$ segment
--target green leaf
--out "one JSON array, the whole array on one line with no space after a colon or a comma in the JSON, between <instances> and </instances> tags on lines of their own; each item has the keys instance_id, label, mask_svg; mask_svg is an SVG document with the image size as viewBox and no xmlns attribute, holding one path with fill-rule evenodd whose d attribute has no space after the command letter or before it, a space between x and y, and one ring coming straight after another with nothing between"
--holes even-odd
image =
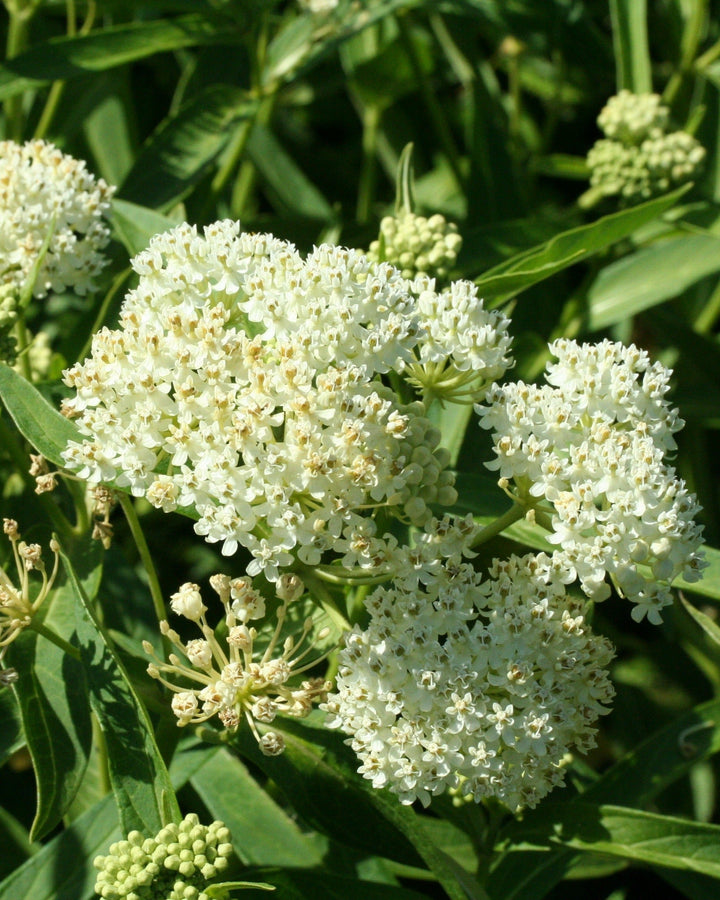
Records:
<instances>
[{"instance_id":1,"label":"green leaf","mask_svg":"<svg viewBox=\"0 0 720 900\"><path fill-rule=\"evenodd\" d=\"M321 865L322 853L259 785L240 761L222 747L191 777L191 784L215 819L222 820L231 832L234 851L244 865L277 865L291 867L304 867Z\"/></svg>"},{"instance_id":2,"label":"green leaf","mask_svg":"<svg viewBox=\"0 0 720 900\"><path fill-rule=\"evenodd\" d=\"M689 189L685 186L671 193L631 208L605 216L588 225L581 226L559 234L546 243L517 255L493 268L475 281L482 295L499 303L591 255L611 246L664 213Z\"/></svg>"},{"instance_id":3,"label":"green leaf","mask_svg":"<svg viewBox=\"0 0 720 900\"><path fill-rule=\"evenodd\" d=\"M653 734L627 754L600 778L578 799L580 803L591 801L644 805L689 772L696 763L709 758L720 750L720 698L700 705ZM525 813L523 820L510 823L499 836L512 849L497 857L488 885L491 896L503 900L541 900L575 863L578 854L572 850L562 852L530 851L523 847L525 825L532 829L534 816L544 816L545 802L538 809Z\"/></svg>"},{"instance_id":4,"label":"green leaf","mask_svg":"<svg viewBox=\"0 0 720 900\"><path fill-rule=\"evenodd\" d=\"M33 841L41 838L54 828L71 805L86 770L92 741L92 730L85 674L81 663L44 637L28 631L16 640L8 654L10 664L17 670L19 678L12 686L19 705L28 748L32 759L37 787L36 811L30 834ZM45 602L50 607L43 623L66 640L71 641L74 621L72 596L64 586L55 590Z\"/></svg>"},{"instance_id":5,"label":"green leaf","mask_svg":"<svg viewBox=\"0 0 720 900\"><path fill-rule=\"evenodd\" d=\"M92 706L105 736L107 748L109 773L124 832L136 829L148 835L156 834L166 823L166 807L169 803L171 818L180 821L180 813L169 776L155 741L152 724L127 675L123 666L105 635L69 558L62 552L61 557L75 594L76 630L81 653L86 670Z\"/></svg>"},{"instance_id":6,"label":"green leaf","mask_svg":"<svg viewBox=\"0 0 720 900\"><path fill-rule=\"evenodd\" d=\"M330 222L336 218L332 208L320 191L308 178L282 146L272 132L258 121L254 125L247 147L248 153L258 171L287 214L326 222Z\"/></svg>"},{"instance_id":7,"label":"green leaf","mask_svg":"<svg viewBox=\"0 0 720 900\"><path fill-rule=\"evenodd\" d=\"M132 257L145 249L154 235L168 231L175 227L178 223L153 209L117 198L112 200L112 223L116 237L122 242Z\"/></svg>"},{"instance_id":8,"label":"green leaf","mask_svg":"<svg viewBox=\"0 0 720 900\"><path fill-rule=\"evenodd\" d=\"M224 85L209 87L180 109L177 115L165 120L151 136L142 149L119 191L120 198L152 208L167 208L186 196L202 178L226 145L234 125L252 116L257 107L256 101L248 100L246 93L241 89Z\"/></svg>"},{"instance_id":9,"label":"green leaf","mask_svg":"<svg viewBox=\"0 0 720 900\"><path fill-rule=\"evenodd\" d=\"M430 868L451 900L467 900L468 896L484 900L480 885L476 883L476 894L469 894L459 881L454 866L438 848L424 827L422 817L387 791L376 790L356 772L358 760L346 746L341 736L307 723L275 720L273 729L282 733L286 744L285 750L280 756L268 757L260 753L257 743L246 729L237 738L242 753L254 762L283 790L294 807L308 824L329 835L336 841L414 866L421 860Z\"/></svg>"},{"instance_id":10,"label":"green leaf","mask_svg":"<svg viewBox=\"0 0 720 900\"><path fill-rule=\"evenodd\" d=\"M716 644L720 646L720 628L714 620L686 600L684 596L680 595L680 602L687 613L710 639Z\"/></svg>"},{"instance_id":11,"label":"green leaf","mask_svg":"<svg viewBox=\"0 0 720 900\"><path fill-rule=\"evenodd\" d=\"M0 843L3 848L3 852L0 856L0 879L5 877L24 860L32 856L38 846L31 843L27 830L21 825L19 821L6 810L0 806Z\"/></svg>"},{"instance_id":12,"label":"green leaf","mask_svg":"<svg viewBox=\"0 0 720 900\"><path fill-rule=\"evenodd\" d=\"M0 767L19 749L23 746L25 742L18 704L12 692L7 688L2 688L0 692Z\"/></svg>"},{"instance_id":13,"label":"green leaf","mask_svg":"<svg viewBox=\"0 0 720 900\"><path fill-rule=\"evenodd\" d=\"M70 81L91 72L103 71L160 53L173 51L188 47L230 42L241 37L237 25L229 23L215 24L206 16L188 15L170 19L159 19L108 27L79 37L51 39L4 63L0 68L0 101L30 89L42 87L54 81Z\"/></svg>"},{"instance_id":14,"label":"green leaf","mask_svg":"<svg viewBox=\"0 0 720 900\"><path fill-rule=\"evenodd\" d=\"M74 424L52 407L33 385L4 363L0 363L0 396L18 429L31 445L49 461L58 466L64 466L64 461L61 454L70 440L83 441L82 436Z\"/></svg>"},{"instance_id":15,"label":"green leaf","mask_svg":"<svg viewBox=\"0 0 720 900\"><path fill-rule=\"evenodd\" d=\"M652 92L652 75L648 41L647 18L647 7L646 0L610 0L610 8L615 54L617 65L617 89L627 89L635 93Z\"/></svg>"},{"instance_id":16,"label":"green leaf","mask_svg":"<svg viewBox=\"0 0 720 900\"><path fill-rule=\"evenodd\" d=\"M531 846L546 850L561 847L606 854L642 864L680 869L720 878L720 827L618 806L595 804L578 800L568 804L546 800L542 807L542 813L523 823L522 839L525 850Z\"/></svg>"},{"instance_id":17,"label":"green leaf","mask_svg":"<svg viewBox=\"0 0 720 900\"><path fill-rule=\"evenodd\" d=\"M352 900L420 900L427 897L427 893L419 893L405 888L336 875L326 871L308 871L287 869L251 868L244 873L247 877L267 882L277 889L277 896L285 900ZM266 895L256 888L245 895L248 900L252 900L256 892L258 897L267 900Z\"/></svg>"},{"instance_id":18,"label":"green leaf","mask_svg":"<svg viewBox=\"0 0 720 900\"><path fill-rule=\"evenodd\" d=\"M710 234L689 234L663 241L638 251L604 268L588 291L587 326L589 330L604 329L667 300L681 295L686 289L702 278L720 271L720 237Z\"/></svg>"},{"instance_id":19,"label":"green leaf","mask_svg":"<svg viewBox=\"0 0 720 900\"><path fill-rule=\"evenodd\" d=\"M106 852L111 842L120 838L116 809L112 796L107 796L21 865L0 884L0 900L19 900L25 898L36 900L90 900L95 896L94 887L97 872L92 865L94 856Z\"/></svg>"}]
</instances>

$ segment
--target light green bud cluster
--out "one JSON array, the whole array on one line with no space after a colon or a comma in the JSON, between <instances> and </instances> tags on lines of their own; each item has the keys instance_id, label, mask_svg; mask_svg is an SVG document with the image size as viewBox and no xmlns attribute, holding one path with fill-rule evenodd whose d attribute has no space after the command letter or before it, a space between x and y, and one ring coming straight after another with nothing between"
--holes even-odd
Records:
<instances>
[{"instance_id":1,"label":"light green bud cluster","mask_svg":"<svg viewBox=\"0 0 720 900\"><path fill-rule=\"evenodd\" d=\"M652 93L635 94L628 90L622 90L616 95L610 98L598 117L597 123L607 138L627 144L639 144L648 137L665 132L669 117L669 109L662 104L660 95Z\"/></svg>"},{"instance_id":2,"label":"light green bud cluster","mask_svg":"<svg viewBox=\"0 0 720 900\"><path fill-rule=\"evenodd\" d=\"M590 206L603 197L617 196L623 205L632 205L666 192L696 177L705 156L705 150L693 136L683 131L666 132L670 112L656 93L635 95L626 90L610 99L598 118L598 123L607 137L596 142L587 155L587 163L591 173L591 188L581 199L581 205Z\"/></svg>"},{"instance_id":3,"label":"light green bud cluster","mask_svg":"<svg viewBox=\"0 0 720 900\"><path fill-rule=\"evenodd\" d=\"M457 501L457 492L454 486L455 477L453 472L447 468L450 462L450 456L447 450L439 446L441 435L439 430L426 419L419 415L411 421L403 445L403 455L409 460L402 473L405 486L402 491L403 513L415 527L422 527L431 517L430 504L451 505ZM419 411L422 407L416 404Z\"/></svg>"},{"instance_id":4,"label":"light green bud cluster","mask_svg":"<svg viewBox=\"0 0 720 900\"><path fill-rule=\"evenodd\" d=\"M462 241L455 224L447 222L442 215L436 214L428 218L407 212L397 216L388 216L381 219L379 239L371 243L367 257L375 261L386 261L401 269L403 277L410 278L422 274L444 278L456 260Z\"/></svg>"},{"instance_id":5,"label":"light green bud cluster","mask_svg":"<svg viewBox=\"0 0 720 900\"><path fill-rule=\"evenodd\" d=\"M96 893L105 900L210 900L203 888L227 867L228 859L232 852L229 831L220 820L203 827L195 814L188 814L180 824L169 824L154 837L146 838L137 831L129 832L127 839L111 844L108 855L95 857L94 865L99 871L95 887Z\"/></svg>"},{"instance_id":6,"label":"light green bud cluster","mask_svg":"<svg viewBox=\"0 0 720 900\"><path fill-rule=\"evenodd\" d=\"M10 365L14 365L17 359L17 348L16 339L11 333L17 319L17 299L13 285L2 285L0 289L0 360Z\"/></svg>"}]
</instances>

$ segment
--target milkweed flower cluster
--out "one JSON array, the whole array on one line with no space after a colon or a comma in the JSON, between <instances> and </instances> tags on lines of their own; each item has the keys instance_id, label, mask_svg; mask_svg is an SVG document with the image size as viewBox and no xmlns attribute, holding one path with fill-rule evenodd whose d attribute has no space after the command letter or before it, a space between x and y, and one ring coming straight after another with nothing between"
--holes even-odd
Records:
<instances>
[{"instance_id":1,"label":"milkweed flower cluster","mask_svg":"<svg viewBox=\"0 0 720 900\"><path fill-rule=\"evenodd\" d=\"M447 221L444 216L437 214L427 218L408 211L394 216L386 216L381 220L379 238L371 243L368 254L370 259L389 262L401 270L403 277L412 278L419 274L444 278L455 262L462 243L462 239L455 224Z\"/></svg>"},{"instance_id":2,"label":"milkweed flower cluster","mask_svg":"<svg viewBox=\"0 0 720 900\"><path fill-rule=\"evenodd\" d=\"M277 755L285 749L282 734L271 730L259 733L257 723L271 724L278 713L298 718L308 716L314 704L324 700L331 685L322 678L309 678L297 684L297 677L318 663L318 654L312 656L313 642L308 640L314 624L311 618L306 620L299 635L280 640L289 605L304 594L304 585L296 575L285 574L274 586L280 603L275 614L276 622L272 636L261 652L254 649L258 631L247 623L266 617L266 602L247 577L234 579L221 575L211 577L211 585L218 594L224 609L225 638L219 639L205 617L206 609L198 585L186 583L171 598L171 607L175 613L195 623L203 636L182 643L179 635L163 621L161 631L188 662L171 653L168 664L157 659L148 666L148 673L174 692L172 708L180 726L205 722L216 715L225 728L234 732L244 718L265 755ZM143 647L149 655L156 655L148 641ZM322 629L315 638L322 641L328 634Z\"/></svg>"},{"instance_id":3,"label":"milkweed flower cluster","mask_svg":"<svg viewBox=\"0 0 720 900\"><path fill-rule=\"evenodd\" d=\"M348 635L340 657L336 691L327 699L328 726L339 728L352 736L347 740L362 762L359 771L378 788L389 787L406 805L418 799L426 806L433 795L457 788L476 801L494 797L513 810L533 806L564 778L563 759L572 745L584 751L594 746L594 723L614 694L605 669L613 655L608 641L593 634L585 619L585 603L566 595L567 570L543 554L495 562L485 578L458 554L442 560L443 541L430 533L409 555L405 575L399 574L391 586L378 588L367 600L370 622L364 630L356 626Z\"/></svg>"},{"instance_id":4,"label":"milkweed flower cluster","mask_svg":"<svg viewBox=\"0 0 720 900\"><path fill-rule=\"evenodd\" d=\"M610 99L598 117L598 124L607 137L596 142L587 155L587 163L591 173L591 189L583 196L582 205L590 205L601 197L616 196L625 204L637 203L668 191L695 178L705 157L705 150L693 136L683 131L667 132L669 111L657 94L634 94L624 89L616 96Z\"/></svg>"},{"instance_id":5,"label":"milkweed flower cluster","mask_svg":"<svg viewBox=\"0 0 720 900\"><path fill-rule=\"evenodd\" d=\"M178 824L173 823L166 826L155 836L147 838L137 831L131 831L126 839L111 844L107 855L97 856L92 863L98 872L94 891L104 900L210 900L204 888L227 868L229 858L233 851L230 832L221 821L216 820L208 826L201 825L196 814L189 814Z\"/></svg>"},{"instance_id":6,"label":"milkweed flower cluster","mask_svg":"<svg viewBox=\"0 0 720 900\"><path fill-rule=\"evenodd\" d=\"M547 365L546 385L537 386L516 382L489 390L486 405L478 408L483 428L492 429L496 460L488 464L507 482L511 482L520 501L550 516L550 542L558 546L555 554L576 574L584 591L595 600L603 600L609 593L605 575L609 575L619 591L634 603L632 618L661 622L661 609L672 602L669 585L679 575L690 581L698 580L704 564L701 552L702 528L694 522L700 506L664 457L677 447L673 436L684 424L667 402L669 371L638 348L605 341L593 346L560 339L549 346L557 362Z\"/></svg>"},{"instance_id":7,"label":"milkweed flower cluster","mask_svg":"<svg viewBox=\"0 0 720 900\"><path fill-rule=\"evenodd\" d=\"M53 587L59 564L58 546L54 538L49 545L54 557L53 569L48 574L42 556L42 549L39 544L28 544L22 540L16 520L5 518L3 522L3 531L11 543L13 558L17 576L16 585L4 570L0 568L0 662L3 658L8 647L31 622L33 617L45 600ZM35 589L29 576L35 571L40 577L40 585Z\"/></svg>"},{"instance_id":8,"label":"milkweed flower cluster","mask_svg":"<svg viewBox=\"0 0 720 900\"><path fill-rule=\"evenodd\" d=\"M0 282L12 286L18 293L30 289L33 296L41 298L51 291L56 293L70 289L81 295L94 290L96 277L106 263L103 251L109 240L110 231L104 219L109 210L113 189L102 179L97 179L88 171L84 162L63 153L51 143L36 139L21 145L11 141L0 141ZM26 284L32 276L33 286Z\"/></svg>"},{"instance_id":9,"label":"milkweed flower cluster","mask_svg":"<svg viewBox=\"0 0 720 900\"><path fill-rule=\"evenodd\" d=\"M262 573L272 581L296 557L312 566L327 552L345 553L347 546L364 547L357 564L369 567L381 565L388 548L383 534L375 534L378 510L420 526L431 517L429 504L451 505L456 496L445 450L421 403L403 404L377 376L445 356L454 339L458 366L473 371L484 382L503 373L509 364L507 318L485 311L472 285L436 295L432 282L423 282L420 301L412 284L387 263L373 263L360 252L322 245L303 259L292 245L267 235L240 233L238 222L223 221L207 227L202 236L186 224L156 238L133 262L140 283L125 299L118 330L104 329L94 337L91 358L65 372L65 382L77 392L64 406L88 440L67 445L66 466L93 483L112 481L166 511L190 507L199 515L195 530L230 555L242 544L254 556L247 573ZM461 319L477 326L471 335L460 325L443 340L439 323L451 321L453 296L462 299Z\"/></svg>"}]
</instances>

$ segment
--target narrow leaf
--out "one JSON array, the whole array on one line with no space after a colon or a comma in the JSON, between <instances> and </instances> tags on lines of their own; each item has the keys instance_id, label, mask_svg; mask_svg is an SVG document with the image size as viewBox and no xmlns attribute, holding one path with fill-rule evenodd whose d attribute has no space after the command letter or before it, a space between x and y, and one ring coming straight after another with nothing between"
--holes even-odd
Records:
<instances>
[{"instance_id":1,"label":"narrow leaf","mask_svg":"<svg viewBox=\"0 0 720 900\"><path fill-rule=\"evenodd\" d=\"M60 554L76 599L76 629L90 689L90 701L106 738L109 774L119 811L122 827L125 832L135 829L149 835L155 834L166 824L164 808L169 801L172 818L180 821L180 813L169 776L155 741L152 724L123 667L97 619L71 562L65 554Z\"/></svg>"},{"instance_id":2,"label":"narrow leaf","mask_svg":"<svg viewBox=\"0 0 720 900\"><path fill-rule=\"evenodd\" d=\"M18 703L13 694L8 688L0 689L0 767L25 743L23 734L22 725Z\"/></svg>"},{"instance_id":3,"label":"narrow leaf","mask_svg":"<svg viewBox=\"0 0 720 900\"><path fill-rule=\"evenodd\" d=\"M687 613L696 623L702 630L716 645L720 645L720 626L711 618L686 600L684 596L680 595L680 602Z\"/></svg>"},{"instance_id":4,"label":"narrow leaf","mask_svg":"<svg viewBox=\"0 0 720 900\"><path fill-rule=\"evenodd\" d=\"M244 864L298 867L319 866L323 857L298 827L259 785L240 761L222 747L191 778L192 785L214 818L222 820L231 831L235 853Z\"/></svg>"},{"instance_id":5,"label":"narrow leaf","mask_svg":"<svg viewBox=\"0 0 720 900\"><path fill-rule=\"evenodd\" d=\"M251 868L245 872L246 877L267 882L278 891L275 895L283 900L365 900L422 900L428 895L405 888L341 876L327 871L307 871L288 869ZM259 887L252 887L243 897L249 900L256 896L265 900L272 900L272 894L269 898Z\"/></svg>"},{"instance_id":6,"label":"narrow leaf","mask_svg":"<svg viewBox=\"0 0 720 900\"><path fill-rule=\"evenodd\" d=\"M71 805L86 770L92 741L92 731L86 681L82 665L53 643L31 632L26 632L10 647L9 662L18 672L18 679L12 686L18 701L28 748L32 759L37 787L36 813L31 830L32 841L41 838L54 828ZM63 587L45 601L53 606L45 619L45 624L67 640L73 638L73 599Z\"/></svg>"},{"instance_id":7,"label":"narrow leaf","mask_svg":"<svg viewBox=\"0 0 720 900\"><path fill-rule=\"evenodd\" d=\"M673 192L629 209L605 216L592 223L559 234L546 243L517 255L493 268L476 281L482 295L498 302L514 295L593 254L611 246L661 215L670 208L688 190L686 186Z\"/></svg>"},{"instance_id":8,"label":"narrow leaf","mask_svg":"<svg viewBox=\"0 0 720 900\"><path fill-rule=\"evenodd\" d=\"M239 39L238 25L231 23L216 24L202 15L188 15L170 19L166 18L108 27L79 37L51 39L35 46L0 66L0 101L33 88L41 87L57 80L70 81L91 72L103 71L157 54L188 47L228 42Z\"/></svg>"},{"instance_id":9,"label":"narrow leaf","mask_svg":"<svg viewBox=\"0 0 720 900\"><path fill-rule=\"evenodd\" d=\"M652 92L652 76L648 40L647 17L647 0L610 0L610 8L615 56L617 63L617 89L627 89L635 93Z\"/></svg>"},{"instance_id":10,"label":"narrow leaf","mask_svg":"<svg viewBox=\"0 0 720 900\"><path fill-rule=\"evenodd\" d=\"M588 329L594 330L604 329L667 300L681 295L688 287L707 276L720 271L720 238L712 234L690 234L667 240L641 250L603 268L588 293Z\"/></svg>"},{"instance_id":11,"label":"narrow leaf","mask_svg":"<svg viewBox=\"0 0 720 900\"><path fill-rule=\"evenodd\" d=\"M142 149L119 191L119 197L153 208L165 208L179 201L197 184L226 145L233 125L251 116L256 108L256 102L248 100L245 92L238 88L226 86L214 86L204 91L181 109L178 114L164 121L153 134Z\"/></svg>"},{"instance_id":12,"label":"narrow leaf","mask_svg":"<svg viewBox=\"0 0 720 900\"><path fill-rule=\"evenodd\" d=\"M107 796L44 846L0 883L0 900L19 900L26 897L35 900L88 900L95 896L94 887L97 872L91 864L97 854L106 853L111 842L120 838L116 809L112 796Z\"/></svg>"},{"instance_id":13,"label":"narrow leaf","mask_svg":"<svg viewBox=\"0 0 720 900\"><path fill-rule=\"evenodd\" d=\"M170 230L176 226L176 222L153 209L114 197L112 204L112 222L116 237L122 242L132 257L146 248L154 235Z\"/></svg>"},{"instance_id":14,"label":"narrow leaf","mask_svg":"<svg viewBox=\"0 0 720 900\"><path fill-rule=\"evenodd\" d=\"M33 385L4 363L0 363L0 397L20 432L38 452L55 465L64 466L62 452L70 440L81 441L82 437L73 423L53 408Z\"/></svg>"}]
</instances>

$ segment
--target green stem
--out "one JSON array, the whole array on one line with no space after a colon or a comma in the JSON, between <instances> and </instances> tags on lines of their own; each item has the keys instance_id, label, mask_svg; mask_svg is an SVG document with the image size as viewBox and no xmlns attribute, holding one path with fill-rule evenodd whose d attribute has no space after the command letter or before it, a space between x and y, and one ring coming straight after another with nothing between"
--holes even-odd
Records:
<instances>
[{"instance_id":1,"label":"green stem","mask_svg":"<svg viewBox=\"0 0 720 900\"><path fill-rule=\"evenodd\" d=\"M498 535L515 522L525 517L527 509L521 502L515 502L509 510L493 522L483 528L471 545L471 548L474 549L487 542Z\"/></svg>"},{"instance_id":2,"label":"green stem","mask_svg":"<svg viewBox=\"0 0 720 900\"><path fill-rule=\"evenodd\" d=\"M77 358L81 360L87 357L90 353L92 344L92 340L96 332L100 330L107 317L109 309L115 297L123 285L132 274L133 270L128 267L118 274L113 281L106 295L103 300L94 322L88 334L88 338Z\"/></svg>"},{"instance_id":3,"label":"green stem","mask_svg":"<svg viewBox=\"0 0 720 900\"><path fill-rule=\"evenodd\" d=\"M28 473L28 457L19 443L13 430L9 427L4 418L0 415L0 444L8 455L27 486L34 490L36 486L35 479ZM37 499L52 522L55 530L66 540L72 540L75 534L73 527L52 499L46 494L38 494Z\"/></svg>"},{"instance_id":4,"label":"green stem","mask_svg":"<svg viewBox=\"0 0 720 900\"><path fill-rule=\"evenodd\" d=\"M303 570L299 573L310 594L320 605L327 614L331 620L339 629L342 632L351 630L351 626L344 614L340 612L331 593L321 581L315 576L310 568Z\"/></svg>"},{"instance_id":5,"label":"green stem","mask_svg":"<svg viewBox=\"0 0 720 900\"><path fill-rule=\"evenodd\" d=\"M692 71L698 47L702 38L708 13L708 0L695 0L691 7L689 20L683 34L681 49L681 58L663 93L663 99L666 104L671 105L677 96L685 80Z\"/></svg>"},{"instance_id":6,"label":"green stem","mask_svg":"<svg viewBox=\"0 0 720 900\"><path fill-rule=\"evenodd\" d=\"M63 638L55 632L34 618L32 618L28 627L40 635L54 644L74 659L80 661L81 657L79 649L71 645Z\"/></svg>"},{"instance_id":7,"label":"green stem","mask_svg":"<svg viewBox=\"0 0 720 900\"><path fill-rule=\"evenodd\" d=\"M108 794L112 791L112 786L109 775L108 756L107 744L104 733L95 714L92 717L92 725L93 739L97 748L97 757L100 786L103 796Z\"/></svg>"},{"instance_id":8,"label":"green stem","mask_svg":"<svg viewBox=\"0 0 720 900\"><path fill-rule=\"evenodd\" d=\"M6 59L10 60L20 54L26 48L30 21L34 12L34 6L20 10L10 10L6 44ZM8 98L4 104L7 137L18 142L22 141L23 133L23 95L19 94Z\"/></svg>"},{"instance_id":9,"label":"green stem","mask_svg":"<svg viewBox=\"0 0 720 900\"><path fill-rule=\"evenodd\" d=\"M400 37L419 87L431 121L441 144L445 152L459 188L463 189L464 181L460 167L459 154L443 109L438 101L432 86L425 72L412 35L409 13L396 15Z\"/></svg>"},{"instance_id":10,"label":"green stem","mask_svg":"<svg viewBox=\"0 0 720 900\"><path fill-rule=\"evenodd\" d=\"M712 331L714 325L720 315L720 281L715 287L712 293L701 310L695 318L694 325L694 330L701 334L707 334Z\"/></svg>"},{"instance_id":11,"label":"green stem","mask_svg":"<svg viewBox=\"0 0 720 900\"><path fill-rule=\"evenodd\" d=\"M378 105L362 106L362 162L358 182L358 190L356 212L357 223L363 224L369 221L371 216L377 180L377 143L382 114Z\"/></svg>"},{"instance_id":12,"label":"green stem","mask_svg":"<svg viewBox=\"0 0 720 900\"><path fill-rule=\"evenodd\" d=\"M123 492L118 490L117 495L119 503L122 508L148 579L148 583L156 616L159 623L167 619L167 614L161 588L155 567L131 497Z\"/></svg>"}]
</instances>

